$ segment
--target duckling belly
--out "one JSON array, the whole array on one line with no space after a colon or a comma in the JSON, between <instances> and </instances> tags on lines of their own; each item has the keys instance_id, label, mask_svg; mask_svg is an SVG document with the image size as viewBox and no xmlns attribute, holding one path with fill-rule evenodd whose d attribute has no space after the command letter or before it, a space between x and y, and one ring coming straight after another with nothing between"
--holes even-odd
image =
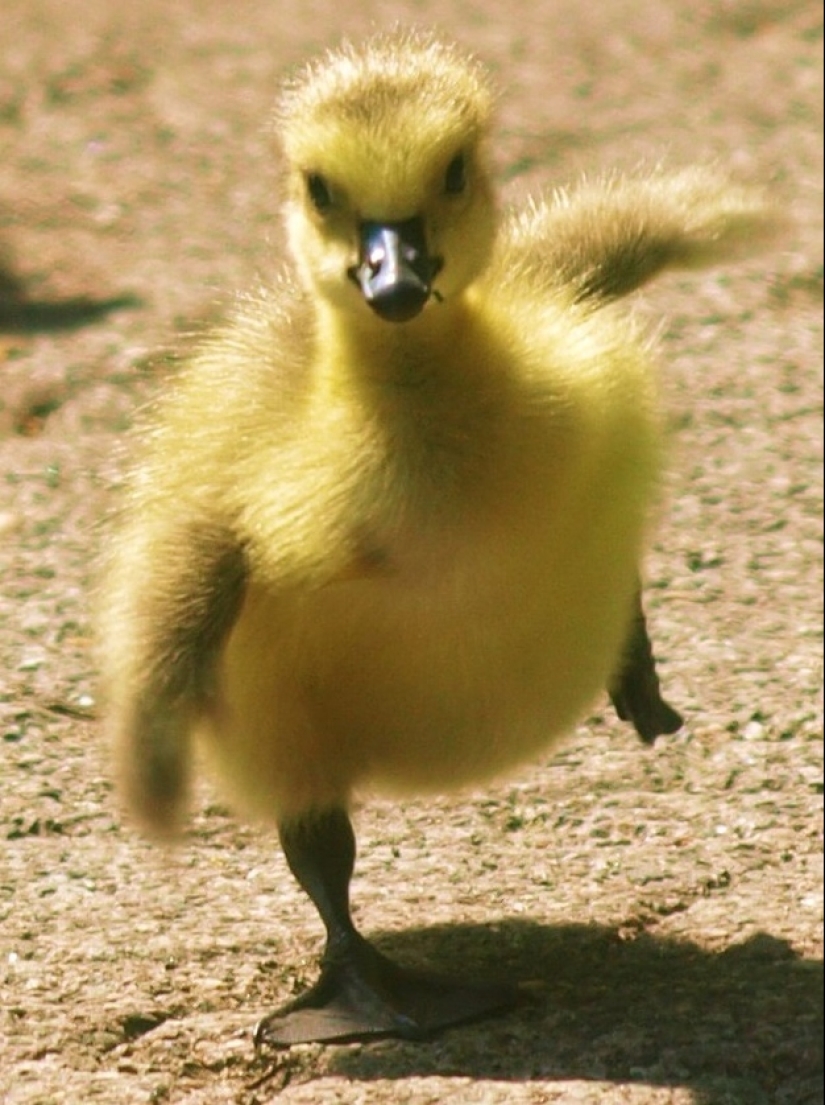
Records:
<instances>
[{"instance_id":1,"label":"duckling belly","mask_svg":"<svg viewBox=\"0 0 825 1105\"><path fill-rule=\"evenodd\" d=\"M596 511L541 518L526 510L520 524L459 540L435 534L429 546L410 534L375 572L333 582L311 593L284 595L253 582L220 664L220 703L206 726L207 745L237 800L252 812L273 816L343 802L360 786L395 792L441 792L483 781L532 756L570 729L605 685L621 647L633 590L641 527L633 511L607 502Z\"/></svg>"}]
</instances>

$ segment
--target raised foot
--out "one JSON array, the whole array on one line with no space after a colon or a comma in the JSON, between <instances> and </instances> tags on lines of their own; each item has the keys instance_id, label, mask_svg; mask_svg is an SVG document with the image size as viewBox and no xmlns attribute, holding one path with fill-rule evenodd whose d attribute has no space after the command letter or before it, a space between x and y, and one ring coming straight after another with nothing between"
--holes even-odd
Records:
<instances>
[{"instance_id":1,"label":"raised foot","mask_svg":"<svg viewBox=\"0 0 825 1105\"><path fill-rule=\"evenodd\" d=\"M468 1022L511 1008L518 1000L517 988L505 985L476 985L399 967L364 942L356 955L324 963L320 980L308 991L287 1005L262 1019L254 1029L255 1046L287 1047L298 1043L356 1041L370 1038L393 1036L409 1039L423 1039L449 1026Z\"/></svg>"},{"instance_id":2,"label":"raised foot","mask_svg":"<svg viewBox=\"0 0 825 1105\"><path fill-rule=\"evenodd\" d=\"M611 692L611 699L620 719L631 723L644 743L652 746L658 736L676 733L684 724L683 717L660 696L657 688L635 693L627 690Z\"/></svg>"}]
</instances>

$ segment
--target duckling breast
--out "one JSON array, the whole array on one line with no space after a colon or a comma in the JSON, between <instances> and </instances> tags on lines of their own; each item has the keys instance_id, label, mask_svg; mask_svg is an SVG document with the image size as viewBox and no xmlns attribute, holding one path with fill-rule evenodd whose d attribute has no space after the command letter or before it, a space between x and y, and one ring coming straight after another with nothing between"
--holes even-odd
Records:
<instances>
[{"instance_id":1,"label":"duckling breast","mask_svg":"<svg viewBox=\"0 0 825 1105\"><path fill-rule=\"evenodd\" d=\"M528 325L512 304L487 308L466 327L462 358L444 349L449 373L430 349L431 373L413 388L392 382L343 392L340 403L371 444L345 468L333 447L325 496L306 495L297 547L325 548L332 570L309 586L276 584L275 553L267 539L243 607L220 660L219 704L204 729L219 768L248 806L268 816L343 801L362 785L401 792L443 791L485 780L531 756L567 731L607 683L623 641L658 460L658 435L646 355L619 326L544 308Z\"/></svg>"}]
</instances>

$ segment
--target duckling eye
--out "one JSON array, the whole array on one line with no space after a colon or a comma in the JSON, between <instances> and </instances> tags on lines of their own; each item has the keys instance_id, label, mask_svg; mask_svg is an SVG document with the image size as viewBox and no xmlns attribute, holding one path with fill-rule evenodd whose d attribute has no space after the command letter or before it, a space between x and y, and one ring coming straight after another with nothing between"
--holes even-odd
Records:
<instances>
[{"instance_id":1,"label":"duckling eye","mask_svg":"<svg viewBox=\"0 0 825 1105\"><path fill-rule=\"evenodd\" d=\"M464 153L460 153L452 159L447 168L445 176L445 191L451 195L457 195L463 192L467 184L466 161Z\"/></svg>"},{"instance_id":2,"label":"duckling eye","mask_svg":"<svg viewBox=\"0 0 825 1105\"><path fill-rule=\"evenodd\" d=\"M306 177L306 184L308 193L311 201L318 212L322 214L329 210L334 202L328 185L325 179L321 174L315 173L309 173Z\"/></svg>"}]
</instances>

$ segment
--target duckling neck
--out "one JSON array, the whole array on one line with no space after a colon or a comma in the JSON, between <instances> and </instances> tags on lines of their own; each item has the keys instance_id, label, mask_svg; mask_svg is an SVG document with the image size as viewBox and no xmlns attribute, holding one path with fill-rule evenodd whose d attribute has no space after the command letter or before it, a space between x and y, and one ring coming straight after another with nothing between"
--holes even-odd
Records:
<instances>
[{"instance_id":1,"label":"duckling neck","mask_svg":"<svg viewBox=\"0 0 825 1105\"><path fill-rule=\"evenodd\" d=\"M466 297L447 303L431 302L419 317L404 323L388 322L365 312L346 311L325 305L318 308L318 348L321 354L320 372L344 386L380 386L420 388L436 381L443 366L452 366L455 354L468 340L479 324L471 302Z\"/></svg>"}]
</instances>

